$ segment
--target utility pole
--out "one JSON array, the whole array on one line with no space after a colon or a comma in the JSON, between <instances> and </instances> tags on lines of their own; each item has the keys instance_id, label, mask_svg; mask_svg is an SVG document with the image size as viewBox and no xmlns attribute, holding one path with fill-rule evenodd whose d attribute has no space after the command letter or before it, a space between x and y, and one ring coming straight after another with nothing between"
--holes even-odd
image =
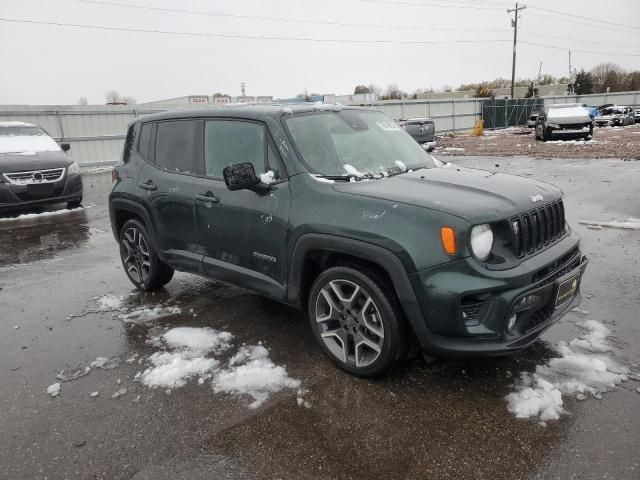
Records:
<instances>
[{"instance_id":1,"label":"utility pole","mask_svg":"<svg viewBox=\"0 0 640 480\"><path fill-rule=\"evenodd\" d=\"M514 20L512 20L512 26L514 29L513 54L512 65L511 94L511 98L514 98L515 77L516 61L517 30L518 24L518 15L520 10L526 9L526 6L519 7L517 2L514 9L508 9L507 12L508 13L514 12Z\"/></svg>"}]
</instances>

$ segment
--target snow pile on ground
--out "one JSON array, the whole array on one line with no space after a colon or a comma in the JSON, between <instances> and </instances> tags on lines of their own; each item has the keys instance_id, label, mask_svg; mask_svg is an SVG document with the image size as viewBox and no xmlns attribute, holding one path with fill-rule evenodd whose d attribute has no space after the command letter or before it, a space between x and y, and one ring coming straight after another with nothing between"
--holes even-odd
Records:
<instances>
[{"instance_id":1,"label":"snow pile on ground","mask_svg":"<svg viewBox=\"0 0 640 480\"><path fill-rule=\"evenodd\" d=\"M257 408L268 399L269 394L281 391L286 388L297 389L300 385L300 381L290 377L283 367L275 365L269 358L269 351L261 345L255 346L242 346L229 362L229 367L221 370L214 376L213 387L215 392L225 392L234 395L250 395L254 400L248 407Z\"/></svg>"},{"instance_id":2,"label":"snow pile on ground","mask_svg":"<svg viewBox=\"0 0 640 480\"><path fill-rule=\"evenodd\" d=\"M156 307L146 308L148 307L143 307L118 315L118 319L126 323L139 323L137 324L145 323L168 316L182 313L181 308L176 306L164 306L159 303Z\"/></svg>"},{"instance_id":3,"label":"snow pile on ground","mask_svg":"<svg viewBox=\"0 0 640 480\"><path fill-rule=\"evenodd\" d=\"M263 345L254 345L242 346L231 358L226 367L222 367L220 361L214 357L230 348L232 337L230 333L209 328L177 327L168 330L151 340L155 343L167 349L153 354L148 358L152 365L136 377L145 385L154 388L161 387L169 389L183 387L190 378L199 377L197 384L202 385L210 379L215 393L223 392L236 396L249 395L252 399L249 408L256 408L265 402L271 394L287 388L296 389L300 386L300 381L290 377L284 367L275 365L270 359L268 350Z\"/></svg>"},{"instance_id":4,"label":"snow pile on ground","mask_svg":"<svg viewBox=\"0 0 640 480\"><path fill-rule=\"evenodd\" d=\"M210 328L179 327L168 330L161 336L161 340L174 351L156 352L149 358L153 366L144 371L140 377L143 384L152 387L163 387L172 388L184 386L189 378L206 375L218 365L218 360L205 357L210 353L217 353L229 348L232 335L227 332L221 332Z\"/></svg>"},{"instance_id":5,"label":"snow pile on ground","mask_svg":"<svg viewBox=\"0 0 640 480\"><path fill-rule=\"evenodd\" d=\"M78 207L71 209L63 209L51 211L47 211L39 213L22 214L15 217L0 218L0 222L15 221L37 218L41 218L51 216L63 215L68 213L73 212L79 211L84 209L84 207Z\"/></svg>"},{"instance_id":6,"label":"snow pile on ground","mask_svg":"<svg viewBox=\"0 0 640 480\"><path fill-rule=\"evenodd\" d=\"M570 139L572 140L558 140L548 141L544 142L544 145L548 145L553 144L570 146L571 145L596 145L602 143L597 141L592 140L588 140L590 141Z\"/></svg>"},{"instance_id":7,"label":"snow pile on ground","mask_svg":"<svg viewBox=\"0 0 640 480\"><path fill-rule=\"evenodd\" d=\"M444 148L444 151L465 151L465 148L455 147L448 147Z\"/></svg>"},{"instance_id":8,"label":"snow pile on ground","mask_svg":"<svg viewBox=\"0 0 640 480\"><path fill-rule=\"evenodd\" d=\"M538 365L534 373L525 372L521 374L520 384L516 386L516 391L506 396L508 410L519 418L539 417L541 422L556 420L563 414L567 413L563 407L563 395L574 395L581 400L585 398L585 394L590 394L597 398L620 383L628 379L626 369L618 366L612 358L604 353L612 350L606 339L610 332L602 323L590 320L579 325L586 331L580 337L569 342L560 342L555 349L560 357L550 359L545 365Z\"/></svg>"},{"instance_id":9,"label":"snow pile on ground","mask_svg":"<svg viewBox=\"0 0 640 480\"><path fill-rule=\"evenodd\" d=\"M606 227L615 228L636 230L640 230L640 218L629 218L624 221L605 221L579 220L579 224L596 227Z\"/></svg>"},{"instance_id":10,"label":"snow pile on ground","mask_svg":"<svg viewBox=\"0 0 640 480\"><path fill-rule=\"evenodd\" d=\"M99 309L104 311L113 310L117 310L121 308L125 297L124 295L118 296L111 294L107 294L100 297L97 297L94 299L98 305Z\"/></svg>"}]
</instances>

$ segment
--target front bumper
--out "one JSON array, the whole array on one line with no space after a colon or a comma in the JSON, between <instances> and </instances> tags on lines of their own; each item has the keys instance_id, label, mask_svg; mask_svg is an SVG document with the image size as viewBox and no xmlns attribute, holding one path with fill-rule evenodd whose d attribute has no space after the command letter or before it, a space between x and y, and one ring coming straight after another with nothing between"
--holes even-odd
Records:
<instances>
[{"instance_id":1,"label":"front bumper","mask_svg":"<svg viewBox=\"0 0 640 480\"><path fill-rule=\"evenodd\" d=\"M427 141L422 143L421 145L426 151L430 152L434 150L436 146L436 141L434 140L430 140L432 141Z\"/></svg>"},{"instance_id":2,"label":"front bumper","mask_svg":"<svg viewBox=\"0 0 640 480\"><path fill-rule=\"evenodd\" d=\"M29 185L24 184L18 185L0 181L0 210L6 210L46 204L81 201L83 194L83 186L81 174L66 174L58 181L52 182L50 190L42 193L29 193Z\"/></svg>"},{"instance_id":3,"label":"front bumper","mask_svg":"<svg viewBox=\"0 0 640 480\"><path fill-rule=\"evenodd\" d=\"M582 127L584 128L574 129L565 128L555 129L551 130L551 136L578 136L588 134L590 134L591 130L589 127Z\"/></svg>"},{"instance_id":4,"label":"front bumper","mask_svg":"<svg viewBox=\"0 0 640 480\"><path fill-rule=\"evenodd\" d=\"M535 128L536 124L536 121L529 120L528 122L527 120L527 127L530 128Z\"/></svg>"},{"instance_id":5,"label":"front bumper","mask_svg":"<svg viewBox=\"0 0 640 480\"><path fill-rule=\"evenodd\" d=\"M580 252L577 237L567 236L551 247L524 261L515 268L499 271L488 270L471 258L462 259L414 274L411 279L427 328L428 334L418 335L420 344L426 353L442 356L500 355L516 352L527 347L581 301L579 281L574 296L555 309L558 284L579 274L580 280L588 262ZM516 316L515 324L509 329L509 318Z\"/></svg>"}]
</instances>

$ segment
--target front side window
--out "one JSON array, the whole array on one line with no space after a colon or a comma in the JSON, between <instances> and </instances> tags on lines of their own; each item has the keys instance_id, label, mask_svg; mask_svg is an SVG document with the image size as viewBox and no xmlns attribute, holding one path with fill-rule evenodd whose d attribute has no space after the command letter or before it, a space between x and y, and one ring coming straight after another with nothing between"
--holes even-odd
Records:
<instances>
[{"instance_id":1,"label":"front side window","mask_svg":"<svg viewBox=\"0 0 640 480\"><path fill-rule=\"evenodd\" d=\"M286 122L294 144L313 173L330 176L342 176L349 175L377 177L396 173L415 168L431 168L435 165L430 155L408 134L392 120L381 112L346 109L338 112L327 111L287 117Z\"/></svg>"},{"instance_id":2,"label":"front side window","mask_svg":"<svg viewBox=\"0 0 640 480\"><path fill-rule=\"evenodd\" d=\"M189 120L178 120L174 121L157 122L157 126L155 150L155 163L158 167L171 171L183 173L195 173L197 170L196 151L197 133L196 122Z\"/></svg>"},{"instance_id":3,"label":"front side window","mask_svg":"<svg viewBox=\"0 0 640 480\"><path fill-rule=\"evenodd\" d=\"M247 162L253 164L256 174L265 173L266 137L265 127L261 124L242 121L224 120L205 121L205 146L204 150L205 162L205 172L207 176L222 177L224 168L228 166Z\"/></svg>"}]
</instances>

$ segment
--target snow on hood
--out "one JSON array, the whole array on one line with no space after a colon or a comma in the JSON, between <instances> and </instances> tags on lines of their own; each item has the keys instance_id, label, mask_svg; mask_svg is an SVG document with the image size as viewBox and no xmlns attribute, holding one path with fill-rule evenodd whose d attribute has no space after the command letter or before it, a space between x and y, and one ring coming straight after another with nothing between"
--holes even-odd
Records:
<instances>
[{"instance_id":1,"label":"snow on hood","mask_svg":"<svg viewBox=\"0 0 640 480\"><path fill-rule=\"evenodd\" d=\"M53 151L57 152L61 150L57 143L49 136L45 134L41 135L0 135L0 154L5 153L25 153L34 152Z\"/></svg>"},{"instance_id":2,"label":"snow on hood","mask_svg":"<svg viewBox=\"0 0 640 480\"><path fill-rule=\"evenodd\" d=\"M579 106L575 106L573 107L549 108L548 113L548 120L560 120L568 118L574 119L575 118L580 118L584 117L590 119L588 110L583 107Z\"/></svg>"}]
</instances>

